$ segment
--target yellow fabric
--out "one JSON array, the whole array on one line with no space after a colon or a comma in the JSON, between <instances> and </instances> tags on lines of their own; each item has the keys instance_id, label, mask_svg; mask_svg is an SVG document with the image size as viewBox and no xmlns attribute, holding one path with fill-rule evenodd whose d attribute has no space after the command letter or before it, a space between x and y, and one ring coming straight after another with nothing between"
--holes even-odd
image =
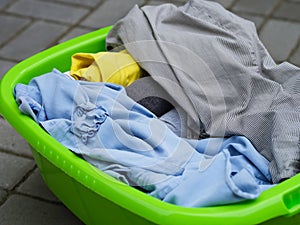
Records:
<instances>
[{"instance_id":1,"label":"yellow fabric","mask_svg":"<svg viewBox=\"0 0 300 225\"><path fill-rule=\"evenodd\" d=\"M108 82L118 84L123 86L127 86L133 82L141 77L141 69L132 57L125 50L118 52L101 52L93 54L94 53L77 53L72 56L72 63L70 71L71 76L78 80L85 80L93 82Z\"/></svg>"}]
</instances>

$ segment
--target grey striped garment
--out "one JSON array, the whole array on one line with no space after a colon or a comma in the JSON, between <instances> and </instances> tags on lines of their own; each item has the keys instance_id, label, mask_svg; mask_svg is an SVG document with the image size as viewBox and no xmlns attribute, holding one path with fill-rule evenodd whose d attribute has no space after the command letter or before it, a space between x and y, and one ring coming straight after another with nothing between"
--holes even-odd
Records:
<instances>
[{"instance_id":1,"label":"grey striped garment","mask_svg":"<svg viewBox=\"0 0 300 225\"><path fill-rule=\"evenodd\" d=\"M243 135L247 137L261 154L270 161L270 170L274 184L299 173L300 167L299 159L300 155L299 147L300 127L300 68L286 62L277 65L267 51L259 39L254 24L231 13L218 4L211 1L193 0L180 7L170 4L155 6L134 7L129 14L115 24L107 37L107 50L118 51L125 48L148 74L166 90L169 96L160 96L172 101L178 112L183 111L181 122L189 128L187 133L182 133L182 137L197 138L208 135L212 137L221 136ZM212 155L215 149L208 149Z\"/></svg>"}]
</instances>

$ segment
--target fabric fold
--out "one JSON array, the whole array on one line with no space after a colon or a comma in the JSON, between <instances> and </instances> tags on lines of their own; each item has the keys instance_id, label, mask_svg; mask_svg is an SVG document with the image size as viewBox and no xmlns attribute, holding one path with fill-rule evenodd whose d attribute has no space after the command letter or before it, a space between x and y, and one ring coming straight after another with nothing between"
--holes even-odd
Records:
<instances>
[{"instance_id":1,"label":"fabric fold","mask_svg":"<svg viewBox=\"0 0 300 225\"><path fill-rule=\"evenodd\" d=\"M28 85L17 84L15 88L15 97L23 113L34 117L39 124L53 137L63 145L102 171L129 185L136 187L150 195L164 201L187 207L201 207L233 203L255 198L264 190L272 186L268 170L269 162L257 152L249 140L241 136L236 136L229 138L210 138L201 140L180 138L164 122L160 120L151 112L127 96L124 87L109 83L79 81L69 79L57 70L52 72L32 79Z\"/></svg>"},{"instance_id":2,"label":"fabric fold","mask_svg":"<svg viewBox=\"0 0 300 225\"><path fill-rule=\"evenodd\" d=\"M299 87L294 82L298 82L300 75L300 68L286 62L277 65L259 39L254 24L230 12L217 3L211 1L197 0L192 0L180 7L170 4L164 4L157 6L134 7L126 16L117 22L109 33L106 40L107 50L112 51L126 49L139 64L168 94L174 101L186 114L186 118L183 122L187 130L185 138L199 138L206 134L212 137L228 137L236 135L242 135L248 138L258 151L270 161L270 170L274 184L293 176L300 172L300 153L299 146L300 128Z\"/></svg>"}]
</instances>

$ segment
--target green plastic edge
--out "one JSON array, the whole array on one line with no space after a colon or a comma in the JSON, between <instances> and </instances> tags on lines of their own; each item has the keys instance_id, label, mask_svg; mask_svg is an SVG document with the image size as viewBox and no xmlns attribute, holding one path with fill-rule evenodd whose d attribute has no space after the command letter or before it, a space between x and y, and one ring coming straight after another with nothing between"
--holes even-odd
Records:
<instances>
[{"instance_id":1,"label":"green plastic edge","mask_svg":"<svg viewBox=\"0 0 300 225\"><path fill-rule=\"evenodd\" d=\"M1 81L0 86L0 112L5 119L17 130L19 134L25 138L29 144L43 156L68 175L92 191L108 199L118 205L156 224L172 224L176 225L189 224L216 224L220 225L224 224L243 224L247 225L260 223L272 218L283 215L290 216L297 214L300 210L300 201L298 197L300 192L300 174L262 193L258 199L237 204L223 206L200 208L186 208L162 202L120 182L100 171L96 169L85 161L80 159L42 130L40 126L27 116L21 114L13 97L13 89L16 83L28 83L31 78L42 74L51 71L55 64L57 69L64 71L68 70L71 62L63 63L70 55L79 51L94 52L104 50L105 38L111 27L107 27L81 36L55 46L37 54L21 62L8 71ZM47 63L51 60L51 64Z\"/></svg>"}]
</instances>

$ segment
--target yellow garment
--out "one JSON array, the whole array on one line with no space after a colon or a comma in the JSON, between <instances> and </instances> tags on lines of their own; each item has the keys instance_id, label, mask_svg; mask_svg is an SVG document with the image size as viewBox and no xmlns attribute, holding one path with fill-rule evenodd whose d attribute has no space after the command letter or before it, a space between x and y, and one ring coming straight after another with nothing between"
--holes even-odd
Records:
<instances>
[{"instance_id":1,"label":"yellow garment","mask_svg":"<svg viewBox=\"0 0 300 225\"><path fill-rule=\"evenodd\" d=\"M118 84L123 86L127 86L136 80L141 77L141 69L132 57L125 50L118 52L101 52L93 54L94 53L77 53L72 56L72 63L70 71L71 76L78 80L85 80L93 82L108 82Z\"/></svg>"}]
</instances>

